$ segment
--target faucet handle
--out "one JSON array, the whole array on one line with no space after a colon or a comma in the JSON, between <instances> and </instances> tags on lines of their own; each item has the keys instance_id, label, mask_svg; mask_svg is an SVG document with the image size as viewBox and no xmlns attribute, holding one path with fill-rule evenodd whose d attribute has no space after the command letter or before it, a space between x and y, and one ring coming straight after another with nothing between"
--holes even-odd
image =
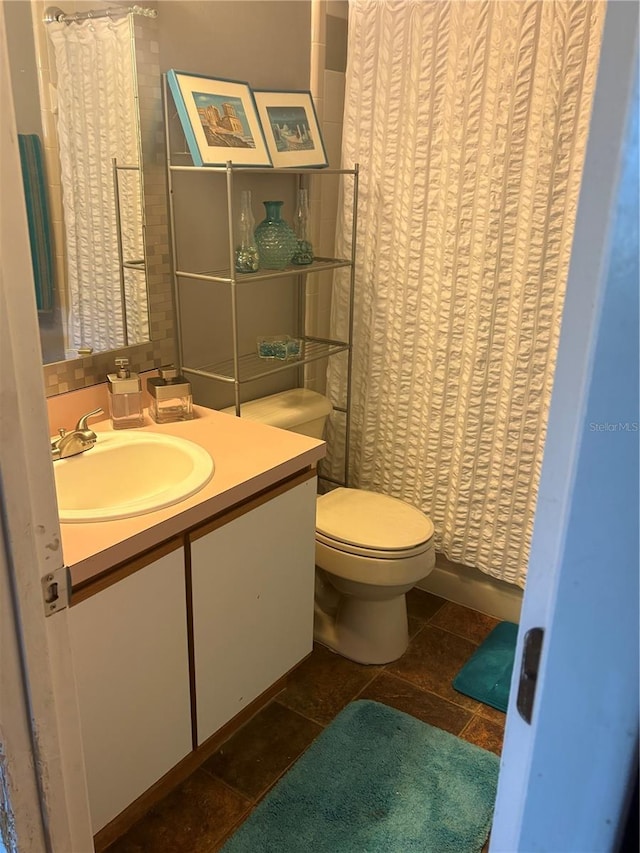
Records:
<instances>
[{"instance_id":1,"label":"faucet handle","mask_svg":"<svg viewBox=\"0 0 640 853\"><path fill-rule=\"evenodd\" d=\"M103 409L100 407L82 416L79 420L76 426L76 431L83 431L88 429L88 419L103 413Z\"/></svg>"}]
</instances>

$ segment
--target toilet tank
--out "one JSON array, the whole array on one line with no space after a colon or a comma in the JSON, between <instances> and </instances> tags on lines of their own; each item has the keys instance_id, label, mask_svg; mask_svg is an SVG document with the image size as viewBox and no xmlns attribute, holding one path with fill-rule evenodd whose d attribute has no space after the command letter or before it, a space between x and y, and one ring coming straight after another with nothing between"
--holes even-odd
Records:
<instances>
[{"instance_id":1,"label":"toilet tank","mask_svg":"<svg viewBox=\"0 0 640 853\"><path fill-rule=\"evenodd\" d=\"M241 404L241 417L250 419L312 437L322 438L327 417L333 408L330 402L325 396L307 389L296 388ZM222 410L230 414L235 414L235 406Z\"/></svg>"}]
</instances>

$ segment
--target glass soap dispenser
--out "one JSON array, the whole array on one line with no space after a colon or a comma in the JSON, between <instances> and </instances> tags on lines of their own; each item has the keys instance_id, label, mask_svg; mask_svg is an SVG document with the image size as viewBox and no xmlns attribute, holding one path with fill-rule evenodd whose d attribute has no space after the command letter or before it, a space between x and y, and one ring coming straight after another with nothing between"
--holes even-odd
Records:
<instances>
[{"instance_id":1,"label":"glass soap dispenser","mask_svg":"<svg viewBox=\"0 0 640 853\"><path fill-rule=\"evenodd\" d=\"M159 377L152 377L147 380L147 387L150 397L149 414L154 421L161 424L189 420L193 418L191 383L183 377L173 365L165 367L159 369Z\"/></svg>"},{"instance_id":2,"label":"glass soap dispenser","mask_svg":"<svg viewBox=\"0 0 640 853\"><path fill-rule=\"evenodd\" d=\"M137 373L130 371L128 358L118 358L114 360L118 372L107 374L109 397L109 407L112 424L114 429L134 428L143 426L143 409L141 380Z\"/></svg>"}]
</instances>

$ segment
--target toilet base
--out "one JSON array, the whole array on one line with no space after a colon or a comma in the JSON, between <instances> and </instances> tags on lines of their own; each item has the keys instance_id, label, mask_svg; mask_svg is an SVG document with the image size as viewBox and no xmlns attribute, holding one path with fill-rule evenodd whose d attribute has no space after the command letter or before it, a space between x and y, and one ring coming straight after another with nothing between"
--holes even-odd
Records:
<instances>
[{"instance_id":1,"label":"toilet base","mask_svg":"<svg viewBox=\"0 0 640 853\"><path fill-rule=\"evenodd\" d=\"M389 599L379 600L360 599L344 593L340 596L336 607L326 611L316 599L314 625L314 639L342 656L362 664L385 664L398 659L406 651L409 641L405 593Z\"/></svg>"}]
</instances>

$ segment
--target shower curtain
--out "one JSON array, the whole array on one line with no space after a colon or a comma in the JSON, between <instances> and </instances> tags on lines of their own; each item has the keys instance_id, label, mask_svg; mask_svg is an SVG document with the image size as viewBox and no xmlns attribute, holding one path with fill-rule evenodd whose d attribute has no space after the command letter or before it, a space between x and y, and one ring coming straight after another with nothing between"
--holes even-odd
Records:
<instances>
[{"instance_id":1,"label":"shower curtain","mask_svg":"<svg viewBox=\"0 0 640 853\"><path fill-rule=\"evenodd\" d=\"M428 513L435 524L436 548L450 558L522 587L525 581L561 317L605 6L595 2L351 0L342 162L361 164L360 180L351 414L351 484L402 498ZM346 276L336 274L332 311L333 338L347 334L348 300ZM328 366L328 392L334 404L344 404L346 368L335 360ZM340 214L338 255L349 256L352 214L347 203ZM344 419L334 415L328 440L337 474Z\"/></svg>"},{"instance_id":2,"label":"shower curtain","mask_svg":"<svg viewBox=\"0 0 640 853\"><path fill-rule=\"evenodd\" d=\"M47 30L54 47L56 70L57 127L60 152L69 300L68 337L70 349L89 346L96 352L122 347L125 343L125 319L122 306L117 216L112 165L113 157L121 165L140 165L132 18L127 15L118 19L96 18L76 23L50 23ZM120 171L119 180L122 249L124 261L143 260L141 181L139 171ZM124 269L124 283L128 344L149 340L146 282L144 272Z\"/></svg>"}]
</instances>

